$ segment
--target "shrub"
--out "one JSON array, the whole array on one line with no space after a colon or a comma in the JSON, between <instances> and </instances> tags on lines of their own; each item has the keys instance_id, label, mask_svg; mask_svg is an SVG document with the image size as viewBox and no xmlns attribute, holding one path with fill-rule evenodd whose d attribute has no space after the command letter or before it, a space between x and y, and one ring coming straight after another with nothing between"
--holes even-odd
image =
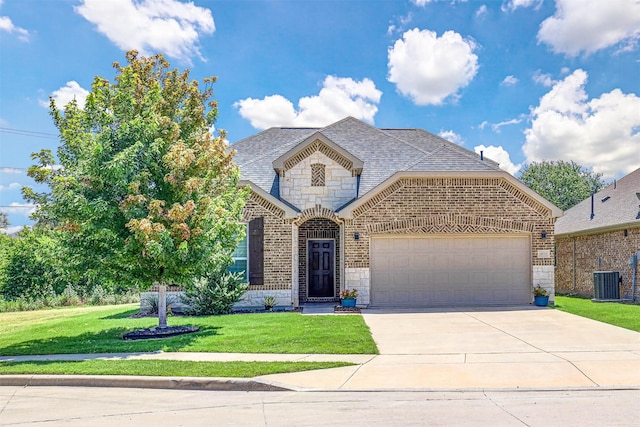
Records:
<instances>
[{"instance_id":1,"label":"shrub","mask_svg":"<svg viewBox=\"0 0 640 427\"><path fill-rule=\"evenodd\" d=\"M13 239L10 246L3 252L2 270L0 288L0 294L7 300L16 300L21 298L29 300L38 300L43 301L63 292L68 283L60 261L59 242L55 233L49 230L43 229L32 231L24 229L18 239Z\"/></svg>"},{"instance_id":2,"label":"shrub","mask_svg":"<svg viewBox=\"0 0 640 427\"><path fill-rule=\"evenodd\" d=\"M214 315L229 314L236 302L238 302L248 287L240 273L236 273L224 272L204 278L197 279L191 284L184 287L184 293L182 297L182 302L187 305L186 312L192 315Z\"/></svg>"},{"instance_id":3,"label":"shrub","mask_svg":"<svg viewBox=\"0 0 640 427\"><path fill-rule=\"evenodd\" d=\"M159 308L159 297L157 292L151 292L153 293L146 294L142 300L141 308L144 312L150 314L158 314ZM171 314L171 304L175 302L175 298L171 295L166 295L166 306L167 314Z\"/></svg>"}]
</instances>

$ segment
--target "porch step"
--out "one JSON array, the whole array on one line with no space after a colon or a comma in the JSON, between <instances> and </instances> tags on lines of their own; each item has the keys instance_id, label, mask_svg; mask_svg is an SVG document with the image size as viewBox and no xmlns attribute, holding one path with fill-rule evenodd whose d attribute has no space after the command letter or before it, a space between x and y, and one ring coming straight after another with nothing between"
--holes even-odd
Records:
<instances>
[{"instance_id":1,"label":"porch step","mask_svg":"<svg viewBox=\"0 0 640 427\"><path fill-rule=\"evenodd\" d=\"M301 305L302 311L302 315L321 315L334 314L334 308L336 304L334 301L329 303L307 303Z\"/></svg>"}]
</instances>

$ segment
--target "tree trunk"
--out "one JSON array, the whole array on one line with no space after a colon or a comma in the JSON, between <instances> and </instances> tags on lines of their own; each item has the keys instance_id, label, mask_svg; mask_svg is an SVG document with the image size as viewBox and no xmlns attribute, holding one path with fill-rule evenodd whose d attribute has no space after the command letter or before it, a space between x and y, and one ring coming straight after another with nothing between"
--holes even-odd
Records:
<instances>
[{"instance_id":1,"label":"tree trunk","mask_svg":"<svg viewBox=\"0 0 640 427\"><path fill-rule=\"evenodd\" d=\"M158 327L161 328L167 328L167 315L166 292L166 285L162 284L158 284L158 318L159 322Z\"/></svg>"}]
</instances>

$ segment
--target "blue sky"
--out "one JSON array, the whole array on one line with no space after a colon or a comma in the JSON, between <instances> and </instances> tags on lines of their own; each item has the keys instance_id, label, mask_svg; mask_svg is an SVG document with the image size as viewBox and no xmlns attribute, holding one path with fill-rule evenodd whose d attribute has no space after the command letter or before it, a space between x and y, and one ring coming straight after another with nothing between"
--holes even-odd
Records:
<instances>
[{"instance_id":1,"label":"blue sky","mask_svg":"<svg viewBox=\"0 0 640 427\"><path fill-rule=\"evenodd\" d=\"M350 115L379 127L420 127L497 160L504 169L514 174L527 162L546 160L571 160L603 174L608 179L618 178L640 167L640 2L636 0L364 0L358 1L318 0L262 1L240 0L0 0L0 209L8 213L12 227L28 224L29 207L20 195L20 187L33 184L26 174L31 152L46 148L57 150L57 132L47 112L49 95L62 105L74 97L82 103L95 75L114 79L113 61L124 62L124 51L135 48L147 55L162 51L174 67L190 69L194 79L216 75L215 96L219 103L218 127L226 130L231 144L270 126L323 126Z\"/></svg>"}]
</instances>

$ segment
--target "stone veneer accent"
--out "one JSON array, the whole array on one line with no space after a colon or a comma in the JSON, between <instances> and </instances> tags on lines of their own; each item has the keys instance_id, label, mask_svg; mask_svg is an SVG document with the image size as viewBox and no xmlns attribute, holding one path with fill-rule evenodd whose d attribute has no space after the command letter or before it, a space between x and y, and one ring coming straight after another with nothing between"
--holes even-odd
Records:
<instances>
[{"instance_id":1,"label":"stone veneer accent","mask_svg":"<svg viewBox=\"0 0 640 427\"><path fill-rule=\"evenodd\" d=\"M549 301L553 302L555 298L555 293L554 278L555 268L554 266L540 265L534 265L532 273L533 275L533 284L534 286L539 284L541 286L549 292Z\"/></svg>"},{"instance_id":2,"label":"stone veneer accent","mask_svg":"<svg viewBox=\"0 0 640 427\"><path fill-rule=\"evenodd\" d=\"M356 289L358 292L357 305L366 305L370 304L370 268L345 268L345 289Z\"/></svg>"},{"instance_id":3,"label":"stone veneer accent","mask_svg":"<svg viewBox=\"0 0 640 427\"><path fill-rule=\"evenodd\" d=\"M315 151L314 153L303 159L284 172L284 176L280 178L280 194L282 198L302 210L313 208L317 205L334 210L338 209L356 196L357 179L350 170L320 151ZM312 186L312 165L324 164L324 186Z\"/></svg>"},{"instance_id":4,"label":"stone veneer accent","mask_svg":"<svg viewBox=\"0 0 640 427\"><path fill-rule=\"evenodd\" d=\"M240 301L234 305L234 308L257 307L264 307L263 300L265 296L274 296L276 299L276 305L279 306L289 307L293 305L291 290L279 290L275 291L271 290L250 290L245 293Z\"/></svg>"},{"instance_id":5,"label":"stone veneer accent","mask_svg":"<svg viewBox=\"0 0 640 427\"><path fill-rule=\"evenodd\" d=\"M557 268L555 274L556 292L564 294L569 293L592 297L594 293L593 271L618 271L623 280L620 292L620 297L630 297L632 285L632 269L629 263L629 258L640 250L640 226L627 229L627 237L624 236L624 229L585 235L570 236L561 236L556 239L557 249ZM640 298L640 274L637 275L636 298ZM602 261L598 266L598 257Z\"/></svg>"},{"instance_id":6,"label":"stone veneer accent","mask_svg":"<svg viewBox=\"0 0 640 427\"><path fill-rule=\"evenodd\" d=\"M292 292L289 290L281 290L275 291L271 290L257 290L253 291L247 291L240 300L233 307L237 309L248 308L259 308L264 306L263 301L265 296L269 295L276 297L276 306L285 307L289 307L293 305L292 298ZM168 306L179 312L182 312L188 307L181 302L182 291L172 291L167 293ZM147 312L151 309L147 302L148 298L157 298L157 291L141 292L140 299L140 312Z\"/></svg>"}]
</instances>

